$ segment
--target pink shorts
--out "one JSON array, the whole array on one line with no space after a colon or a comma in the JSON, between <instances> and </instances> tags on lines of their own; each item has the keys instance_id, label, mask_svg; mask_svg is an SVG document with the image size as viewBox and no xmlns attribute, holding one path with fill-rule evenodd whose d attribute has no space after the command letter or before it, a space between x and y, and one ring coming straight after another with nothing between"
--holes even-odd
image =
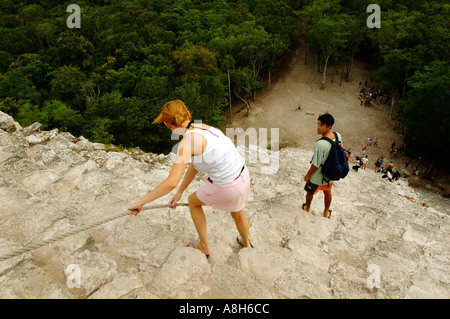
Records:
<instances>
[{"instance_id":1,"label":"pink shorts","mask_svg":"<svg viewBox=\"0 0 450 319\"><path fill-rule=\"evenodd\" d=\"M222 185L214 184L207 180L205 184L196 191L197 197L204 203L214 209L224 210L230 212L237 212L241 211L249 200L250 192L250 178L248 169L245 167L241 174L237 179Z\"/></svg>"}]
</instances>

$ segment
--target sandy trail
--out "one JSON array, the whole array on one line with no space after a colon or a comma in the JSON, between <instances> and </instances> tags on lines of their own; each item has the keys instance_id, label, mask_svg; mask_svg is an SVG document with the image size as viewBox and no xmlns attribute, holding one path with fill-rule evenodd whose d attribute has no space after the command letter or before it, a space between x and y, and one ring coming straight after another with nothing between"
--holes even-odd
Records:
<instances>
[{"instance_id":1,"label":"sandy trail","mask_svg":"<svg viewBox=\"0 0 450 319\"><path fill-rule=\"evenodd\" d=\"M306 46L302 42L289 52L281 66L274 74L269 88L266 82L264 92L258 92L256 99L252 103L252 107L248 116L245 109L239 112L243 104L238 102L233 108L231 125L229 119L229 112L227 112L227 121L222 128L241 128L245 130L249 128L267 128L270 133L270 128L279 128L280 147L291 146L312 150L314 143L319 137L316 132L317 119L319 115L328 112L332 114L336 120L333 130L337 131L342 134L344 147L352 149L352 155L360 154L367 141L368 137L378 138L378 147L369 147L365 154L369 156L369 164L372 164L380 154L388 158L391 144L395 140L398 147L402 144L401 136L394 131L394 124L389 115L389 105L372 103L370 107L361 106L358 98L359 92L359 82L368 81L369 86L374 84L370 81L370 71L362 61L355 61L351 73L350 82L340 80L340 75L337 71L332 82L333 65L328 68L325 91L320 89L322 75L317 71L317 67L311 60L311 53L305 66L304 62ZM404 157L397 156L395 160L403 167Z\"/></svg>"}]
</instances>

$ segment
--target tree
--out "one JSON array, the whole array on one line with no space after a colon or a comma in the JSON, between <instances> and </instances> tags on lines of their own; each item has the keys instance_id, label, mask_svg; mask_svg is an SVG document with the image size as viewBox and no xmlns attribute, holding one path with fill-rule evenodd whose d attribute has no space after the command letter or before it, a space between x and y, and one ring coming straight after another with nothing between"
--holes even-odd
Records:
<instances>
[{"instance_id":1,"label":"tree","mask_svg":"<svg viewBox=\"0 0 450 319\"><path fill-rule=\"evenodd\" d=\"M227 35L222 28L217 28L211 36L212 39L209 41L208 46L212 51L216 52L218 63L219 68L226 71L227 76L228 92L228 96L230 115L230 125L232 122L232 102L231 85L231 81L230 70L234 70L236 63L234 57L238 48L238 43L236 37L233 35Z\"/></svg>"},{"instance_id":2,"label":"tree","mask_svg":"<svg viewBox=\"0 0 450 319\"><path fill-rule=\"evenodd\" d=\"M207 48L203 46L192 46L188 45L188 48L182 50L174 51L173 56L176 63L181 74L182 81L199 80L202 76L209 75L216 75L219 71L217 64L216 58L214 53Z\"/></svg>"},{"instance_id":3,"label":"tree","mask_svg":"<svg viewBox=\"0 0 450 319\"><path fill-rule=\"evenodd\" d=\"M225 87L221 83L217 77L207 76L198 81L192 81L186 82L179 86L175 89L174 96L182 99L189 108L194 119L200 119L207 124L214 126L218 126L225 118L222 113L225 105L227 104Z\"/></svg>"},{"instance_id":4,"label":"tree","mask_svg":"<svg viewBox=\"0 0 450 319\"><path fill-rule=\"evenodd\" d=\"M81 69L89 67L91 62L90 60L94 51L94 47L92 43L82 35L78 35L75 30L69 30L61 33L58 37L57 41L58 55L61 65L67 65L71 64L72 65L79 66Z\"/></svg>"},{"instance_id":5,"label":"tree","mask_svg":"<svg viewBox=\"0 0 450 319\"><path fill-rule=\"evenodd\" d=\"M76 66L69 66L65 65L53 71L53 78L50 83L51 90L50 91L50 97L53 99L59 100L71 106L74 110L78 110L84 113L85 107L85 103L82 92L82 89L88 80L87 76Z\"/></svg>"},{"instance_id":6,"label":"tree","mask_svg":"<svg viewBox=\"0 0 450 319\"><path fill-rule=\"evenodd\" d=\"M262 89L262 83L254 79L253 72L250 68L242 68L234 70L230 72L232 87L232 89L236 96L242 101L243 101L247 110L247 116L251 108L251 101L253 92L258 89Z\"/></svg>"},{"instance_id":7,"label":"tree","mask_svg":"<svg viewBox=\"0 0 450 319\"><path fill-rule=\"evenodd\" d=\"M41 105L43 101L47 98L48 93L49 83L51 81L52 67L41 60L37 54L22 54L15 61L10 64L8 72L2 76L0 73L0 99L10 97L17 100L30 101L35 105Z\"/></svg>"},{"instance_id":8,"label":"tree","mask_svg":"<svg viewBox=\"0 0 450 319\"><path fill-rule=\"evenodd\" d=\"M5 51L14 56L26 53L31 51L32 45L33 44L32 40L25 35L22 31L18 29L0 28L0 50Z\"/></svg>"},{"instance_id":9,"label":"tree","mask_svg":"<svg viewBox=\"0 0 450 319\"><path fill-rule=\"evenodd\" d=\"M450 63L447 61L435 61L429 66L425 66L423 71L418 71L407 80L410 87L405 99L399 102L401 118L406 128L404 139L406 146L406 151L413 156L425 156L429 158L431 162L426 175L431 176L432 168L436 161L450 157L450 150L447 146L450 142L450 137L448 133L450 129L450 109L449 105L450 95L449 87L450 83Z\"/></svg>"},{"instance_id":10,"label":"tree","mask_svg":"<svg viewBox=\"0 0 450 319\"><path fill-rule=\"evenodd\" d=\"M263 27L259 26L253 21L247 21L240 24L235 30L236 34L235 36L239 44L239 51L236 57L236 61L242 65L243 67L250 66L252 71L252 75L255 80L259 80L259 75L264 66L264 63L273 55L278 57L285 47L285 44L278 38L265 31Z\"/></svg>"},{"instance_id":11,"label":"tree","mask_svg":"<svg viewBox=\"0 0 450 319\"><path fill-rule=\"evenodd\" d=\"M315 45L310 43L310 39L309 34L312 28L320 18L329 15L335 15L339 13L340 9L339 1L319 0L313 0L299 12L299 19L304 25L306 32L306 43L307 45L305 53L305 64L307 63L308 47L314 47Z\"/></svg>"},{"instance_id":12,"label":"tree","mask_svg":"<svg viewBox=\"0 0 450 319\"><path fill-rule=\"evenodd\" d=\"M28 126L36 122L42 123L46 124L48 120L47 114L43 113L40 109L38 105L35 105L28 101L21 101L22 103L18 109L18 113L16 114L16 118L19 124L24 127Z\"/></svg>"},{"instance_id":13,"label":"tree","mask_svg":"<svg viewBox=\"0 0 450 319\"><path fill-rule=\"evenodd\" d=\"M268 33L280 36L284 43L288 43L293 39L297 38L301 28L300 11L293 8L293 4L289 3L289 1L281 0L260 0L254 2L254 8L252 8L252 13L255 17L257 24L262 26Z\"/></svg>"},{"instance_id":14,"label":"tree","mask_svg":"<svg viewBox=\"0 0 450 319\"><path fill-rule=\"evenodd\" d=\"M346 72L341 76L347 80L345 81L350 81L350 75L355 55L357 54L360 44L364 36L364 32L365 28L364 23L364 16L358 16L354 17L350 15L345 15L343 18L345 22L348 26L348 30L346 42L342 52L341 53L342 58L346 65Z\"/></svg>"},{"instance_id":15,"label":"tree","mask_svg":"<svg viewBox=\"0 0 450 319\"><path fill-rule=\"evenodd\" d=\"M405 69L407 61L407 57L404 50L395 49L390 51L383 56L384 63L378 70L373 73L373 77L375 81L388 90L391 100L390 116L392 116L394 106L397 102L401 95L402 89L404 84L407 79L405 77Z\"/></svg>"},{"instance_id":16,"label":"tree","mask_svg":"<svg viewBox=\"0 0 450 319\"><path fill-rule=\"evenodd\" d=\"M50 101L46 101L40 113L40 118L43 123L42 129L50 129L57 128L62 131L70 132L76 136L80 134L84 124L84 120L82 116L79 112L72 109L64 103L55 99Z\"/></svg>"},{"instance_id":17,"label":"tree","mask_svg":"<svg viewBox=\"0 0 450 319\"><path fill-rule=\"evenodd\" d=\"M225 67L230 79L234 77L231 74L234 69L247 69L251 70L252 82L261 82L261 75L264 70L270 72L275 66L277 61L288 44L281 40L280 36L270 34L262 27L257 25L255 21L246 21L236 25L230 25L225 28L220 28L213 31L213 37L208 45L212 48L217 51L222 60L221 65ZM250 85L256 89L251 92L253 98L257 87L261 88L262 84L258 85ZM229 87L237 87L229 83ZM242 94L238 98L243 99ZM232 90L236 93L238 90Z\"/></svg>"},{"instance_id":18,"label":"tree","mask_svg":"<svg viewBox=\"0 0 450 319\"><path fill-rule=\"evenodd\" d=\"M320 48L322 55L322 59L320 62L323 66L321 89L325 90L325 84L327 67L330 57L344 48L350 34L349 27L347 23L348 19L347 15L338 15L340 16L324 17L318 20L311 28L309 35L310 45L316 45Z\"/></svg>"}]
</instances>

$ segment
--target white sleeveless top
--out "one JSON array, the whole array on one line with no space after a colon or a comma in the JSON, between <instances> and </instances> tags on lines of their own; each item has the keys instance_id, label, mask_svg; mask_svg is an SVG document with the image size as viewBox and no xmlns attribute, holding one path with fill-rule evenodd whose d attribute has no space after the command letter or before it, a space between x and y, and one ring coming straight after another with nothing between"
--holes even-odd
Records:
<instances>
[{"instance_id":1,"label":"white sleeveless top","mask_svg":"<svg viewBox=\"0 0 450 319\"><path fill-rule=\"evenodd\" d=\"M195 132L202 135L205 139L207 143L205 150L201 155L196 155L192 156L192 161L194 166L197 171L206 171L210 179L216 184L221 185L235 180L240 174L245 162L232 141L217 128L212 127L208 129L196 129L186 132L185 135Z\"/></svg>"}]
</instances>

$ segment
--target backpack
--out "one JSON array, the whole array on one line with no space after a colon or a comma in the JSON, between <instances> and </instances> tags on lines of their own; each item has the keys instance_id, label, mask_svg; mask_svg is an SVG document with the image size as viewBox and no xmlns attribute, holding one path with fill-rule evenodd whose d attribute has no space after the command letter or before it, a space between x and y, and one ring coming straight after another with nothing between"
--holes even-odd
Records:
<instances>
[{"instance_id":1,"label":"backpack","mask_svg":"<svg viewBox=\"0 0 450 319\"><path fill-rule=\"evenodd\" d=\"M330 152L325 162L322 166L322 173L324 177L327 182L333 181L337 181L346 177L349 171L348 159L345 155L345 152L341 145L341 141L339 139L337 134L334 132L336 138L336 142L327 137L323 137L319 140L326 140L331 143L331 147Z\"/></svg>"}]
</instances>

